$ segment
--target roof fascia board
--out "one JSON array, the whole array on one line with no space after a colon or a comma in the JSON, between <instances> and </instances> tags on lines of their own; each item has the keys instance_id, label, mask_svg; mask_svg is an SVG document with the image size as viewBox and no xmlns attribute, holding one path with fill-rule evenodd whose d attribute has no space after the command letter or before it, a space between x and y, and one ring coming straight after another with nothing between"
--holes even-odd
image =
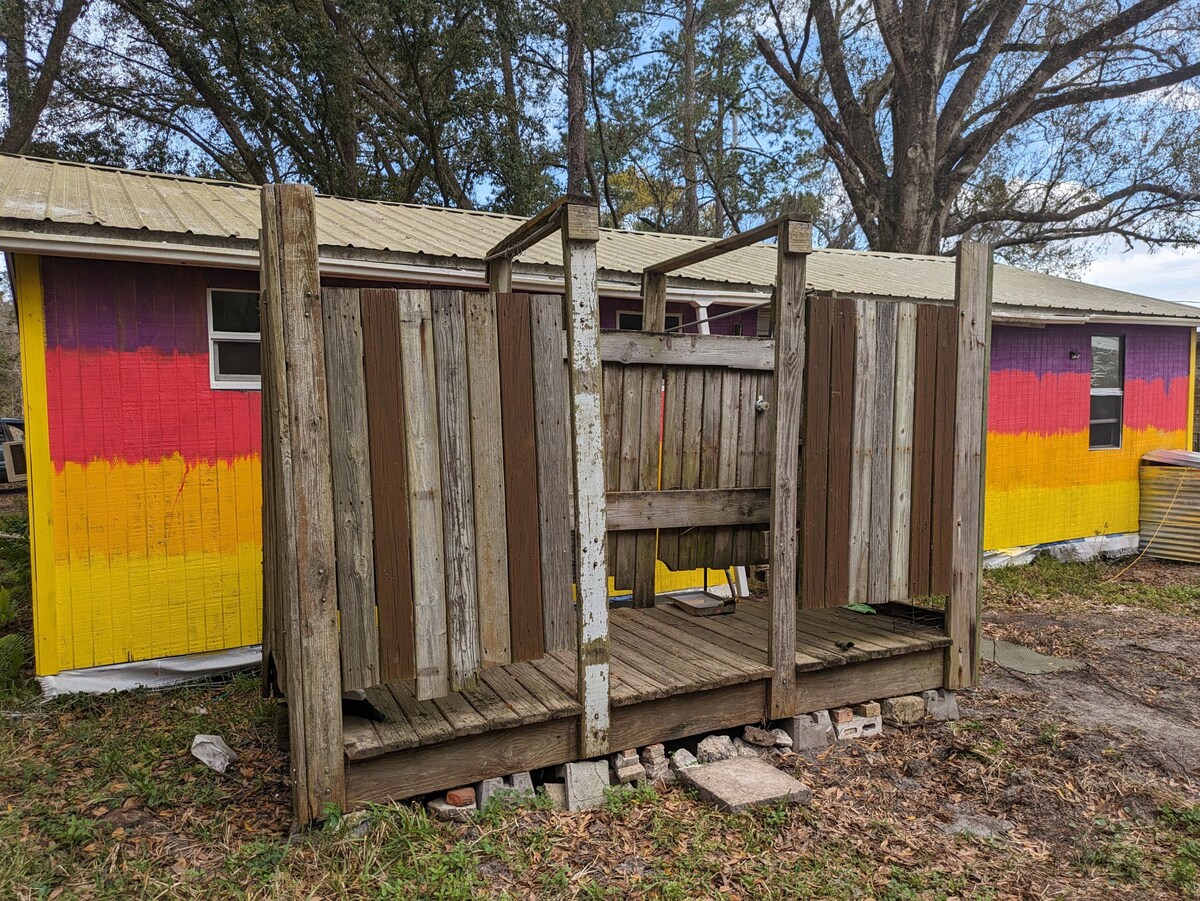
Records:
<instances>
[{"instance_id":1,"label":"roof fascia board","mask_svg":"<svg viewBox=\"0 0 1200 901\"><path fill-rule=\"evenodd\" d=\"M130 231L130 237L111 237L112 230L86 226L29 228L24 220L16 230L9 223L0 222L0 251L247 270L258 269L257 242L237 238L178 240L156 240L153 233ZM370 280L415 281L469 288L487 286L483 262L446 260L434 265L410 254L365 253L350 255L341 247L332 255L322 246L321 271L330 276ZM1194 318L1064 311L1052 312L996 304L992 318L1001 323L1033 325L1058 324L1144 324L1200 327L1200 310ZM674 302L739 305L760 304L769 291L766 287L738 286L738 290L720 290L699 279L672 280L668 287L668 299ZM514 272L514 288L531 291L562 290L562 278L550 265L518 265ZM632 299L642 296L635 273L602 272L601 289L604 295ZM945 304L951 302L944 298L921 298L821 290L815 293L895 302L912 301Z\"/></svg>"}]
</instances>

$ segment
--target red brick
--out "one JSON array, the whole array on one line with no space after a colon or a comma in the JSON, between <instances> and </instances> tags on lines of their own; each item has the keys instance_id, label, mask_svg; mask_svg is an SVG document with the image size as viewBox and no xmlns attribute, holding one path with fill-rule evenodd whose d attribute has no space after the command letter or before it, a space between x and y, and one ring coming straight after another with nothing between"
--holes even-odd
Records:
<instances>
[{"instance_id":1,"label":"red brick","mask_svg":"<svg viewBox=\"0 0 1200 901\"><path fill-rule=\"evenodd\" d=\"M474 805L476 801L476 795L474 787L460 787L447 792L446 797L447 804L457 807L465 807Z\"/></svg>"}]
</instances>

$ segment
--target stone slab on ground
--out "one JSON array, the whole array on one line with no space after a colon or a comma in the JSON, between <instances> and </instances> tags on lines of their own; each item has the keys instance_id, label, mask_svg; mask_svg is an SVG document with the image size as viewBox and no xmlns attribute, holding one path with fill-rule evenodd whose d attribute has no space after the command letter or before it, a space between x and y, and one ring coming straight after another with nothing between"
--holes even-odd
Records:
<instances>
[{"instance_id":1,"label":"stone slab on ground","mask_svg":"<svg viewBox=\"0 0 1200 901\"><path fill-rule=\"evenodd\" d=\"M696 789L700 797L727 812L736 813L756 807L781 802L792 804L808 803L812 793L799 781L767 762L757 758L738 757L679 770L680 780Z\"/></svg>"},{"instance_id":2,"label":"stone slab on ground","mask_svg":"<svg viewBox=\"0 0 1200 901\"><path fill-rule=\"evenodd\" d=\"M1041 675L1081 669L1084 664L1074 660L1047 656L1018 644L1006 641L984 638L981 645L981 658L993 662L1006 669L1030 675Z\"/></svg>"},{"instance_id":3,"label":"stone slab on ground","mask_svg":"<svg viewBox=\"0 0 1200 901\"><path fill-rule=\"evenodd\" d=\"M436 819L457 822L471 822L477 810L476 805L473 803L468 806L458 806L448 803L444 797L437 797L427 802L427 808L431 816Z\"/></svg>"}]
</instances>

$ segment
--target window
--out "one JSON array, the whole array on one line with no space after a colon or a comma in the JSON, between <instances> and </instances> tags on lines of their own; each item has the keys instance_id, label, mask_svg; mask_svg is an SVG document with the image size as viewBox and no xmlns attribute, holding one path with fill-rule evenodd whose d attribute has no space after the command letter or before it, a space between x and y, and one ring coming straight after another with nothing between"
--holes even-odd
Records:
<instances>
[{"instance_id":1,"label":"window","mask_svg":"<svg viewBox=\"0 0 1200 901\"><path fill-rule=\"evenodd\" d=\"M643 330L643 313L633 311L619 311L617 315L617 328L621 330ZM665 329L670 330L679 328L682 324L682 315L678 313L667 313L665 317Z\"/></svg>"},{"instance_id":2,"label":"window","mask_svg":"<svg viewBox=\"0 0 1200 901\"><path fill-rule=\"evenodd\" d=\"M1091 336L1091 380L1089 449L1121 448L1122 439L1124 366L1124 345L1122 336Z\"/></svg>"},{"instance_id":3,"label":"window","mask_svg":"<svg viewBox=\"0 0 1200 901\"><path fill-rule=\"evenodd\" d=\"M261 386L261 359L260 346L259 295L257 291L214 289L209 291L208 312L211 386L220 389L253 389Z\"/></svg>"}]
</instances>

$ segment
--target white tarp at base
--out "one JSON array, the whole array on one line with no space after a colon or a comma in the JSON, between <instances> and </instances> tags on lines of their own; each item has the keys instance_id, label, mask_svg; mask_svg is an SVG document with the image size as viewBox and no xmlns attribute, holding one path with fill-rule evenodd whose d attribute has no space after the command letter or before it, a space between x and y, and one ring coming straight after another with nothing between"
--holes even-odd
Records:
<instances>
[{"instance_id":1,"label":"white tarp at base","mask_svg":"<svg viewBox=\"0 0 1200 901\"><path fill-rule=\"evenodd\" d=\"M1029 564L1040 555L1047 554L1062 562L1085 562L1097 559L1120 559L1137 553L1139 533L1133 532L1082 538L1040 545L998 550L984 551L984 567L988 569Z\"/></svg>"},{"instance_id":2,"label":"white tarp at base","mask_svg":"<svg viewBox=\"0 0 1200 901\"><path fill-rule=\"evenodd\" d=\"M128 690L141 687L160 688L261 665L262 653L260 644L240 648L83 669L63 671L55 675L38 677L45 698L75 693L103 693Z\"/></svg>"}]
</instances>

